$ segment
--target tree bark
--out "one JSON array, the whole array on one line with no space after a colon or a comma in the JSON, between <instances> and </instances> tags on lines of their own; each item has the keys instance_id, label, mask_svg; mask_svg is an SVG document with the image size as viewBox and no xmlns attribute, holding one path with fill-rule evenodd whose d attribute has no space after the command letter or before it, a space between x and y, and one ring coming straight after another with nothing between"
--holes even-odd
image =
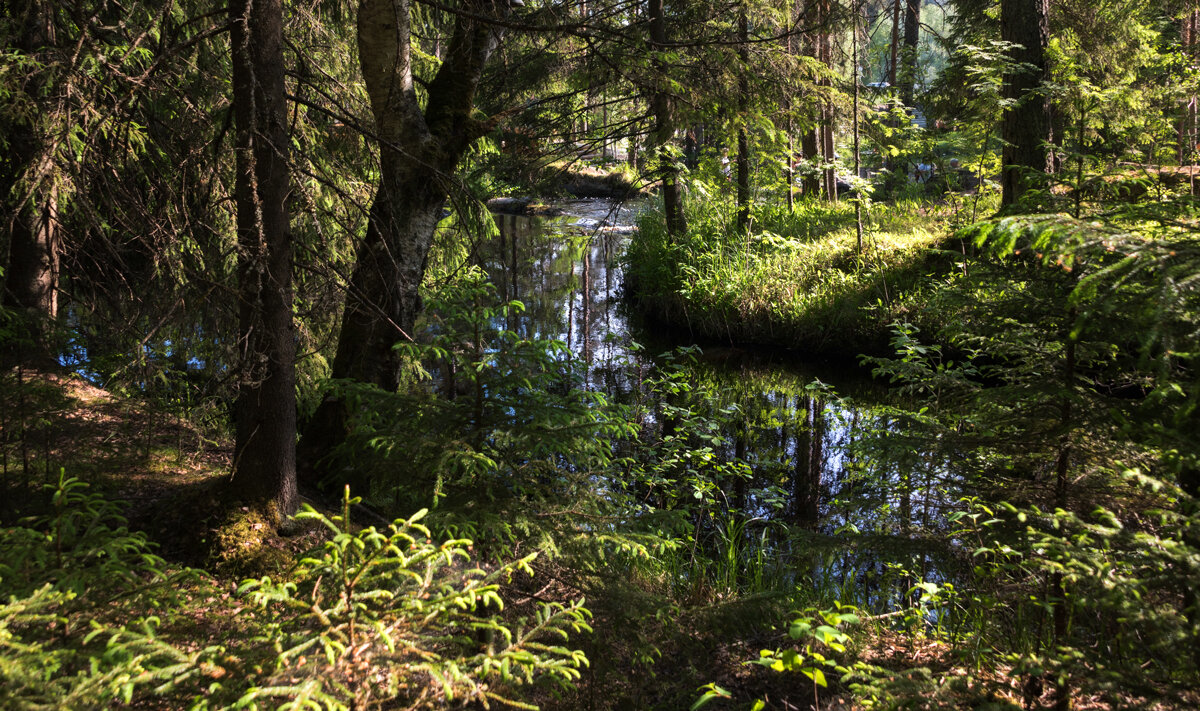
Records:
<instances>
[{"instance_id":1,"label":"tree bark","mask_svg":"<svg viewBox=\"0 0 1200 711\"><path fill-rule=\"evenodd\" d=\"M859 15L856 10L852 27L852 60L853 102L852 107L854 168L855 180L862 179L860 135L860 111L859 104L860 96ZM858 193L858 184L855 182L855 195L854 199L856 231L856 242L857 252L861 255L863 251L863 226L861 198Z\"/></svg>"},{"instance_id":2,"label":"tree bark","mask_svg":"<svg viewBox=\"0 0 1200 711\"><path fill-rule=\"evenodd\" d=\"M61 237L58 216L57 172L46 139L35 118L21 117L6 127L7 154L0 164L4 169L0 179L0 196L5 212L4 226L9 234L9 249L2 301L4 306L22 312L29 320L31 351L23 351L16 356L24 362L50 366L54 363L48 336L49 325L58 315L58 286L60 273ZM32 0L9 12L23 20L22 32L14 44L17 51L48 66L55 60L47 56L57 45L52 3ZM46 92L58 92L59 88L47 85L48 69L33 72L20 90L43 107L47 103Z\"/></svg>"},{"instance_id":3,"label":"tree bark","mask_svg":"<svg viewBox=\"0 0 1200 711\"><path fill-rule=\"evenodd\" d=\"M738 33L738 55L741 66L741 74L739 80L739 115L737 169L737 219L739 233L746 234L750 228L750 169L749 140L746 125L749 96L749 81L748 12L744 1L740 9Z\"/></svg>"},{"instance_id":4,"label":"tree bark","mask_svg":"<svg viewBox=\"0 0 1200 711\"><path fill-rule=\"evenodd\" d=\"M652 63L654 71L654 85L651 89L650 105L656 122L651 137L657 170L661 176L665 218L668 235L673 238L683 235L687 230L678 178L679 171L674 157L669 155L669 145L674 135L674 127L671 114L671 101L665 86L667 67L660 55L667 41L666 21L663 0L648 0L647 13L650 23L650 37L649 48L652 54Z\"/></svg>"},{"instance_id":5,"label":"tree bark","mask_svg":"<svg viewBox=\"0 0 1200 711\"><path fill-rule=\"evenodd\" d=\"M1015 205L1029 188L1038 184L1037 176L1048 170L1048 158L1045 146L1050 137L1050 120L1048 102L1041 90L1047 77L1046 49L1049 40L1048 17L1048 0L1001 0L1001 40L1019 45L1010 51L1009 58L1014 67L1004 75L1004 98L1012 103L1003 120L1002 135L1004 141L1002 178L1002 209Z\"/></svg>"},{"instance_id":6,"label":"tree bark","mask_svg":"<svg viewBox=\"0 0 1200 711\"><path fill-rule=\"evenodd\" d=\"M469 146L490 129L490 124L473 118L474 98L484 67L499 40L499 30L481 20L459 15L440 70L428 86L428 101L422 111L413 81L408 0L363 0L359 5L358 34L360 61L380 144L381 181L370 212L366 237L359 248L343 317L333 375L394 390L398 381L398 366L392 350L395 343L410 338L422 305L419 293L435 231L448 195L448 178ZM469 0L462 7L471 16L507 15L507 5L497 6L487 0Z\"/></svg>"},{"instance_id":7,"label":"tree bark","mask_svg":"<svg viewBox=\"0 0 1200 711\"><path fill-rule=\"evenodd\" d=\"M230 3L234 108L236 123L236 192L239 257L239 344L241 368L236 409L235 459L232 486L243 499L267 505L277 525L292 516L298 507L295 455L296 425L295 378L295 338L292 311L292 251L287 200L290 189L289 151L282 45L282 9L280 0L234 0Z\"/></svg>"},{"instance_id":8,"label":"tree bark","mask_svg":"<svg viewBox=\"0 0 1200 711\"><path fill-rule=\"evenodd\" d=\"M826 167L823 174L823 189L827 200L835 203L838 199L835 164L837 159L834 140L835 113L832 98L832 79L827 77L820 83L826 89L822 109L822 120L820 125L821 151ZM820 51L819 58L828 70L833 71L833 52L832 33L827 26L832 20L832 8L830 0L821 0L821 22L826 26L822 31L819 40Z\"/></svg>"},{"instance_id":9,"label":"tree bark","mask_svg":"<svg viewBox=\"0 0 1200 711\"><path fill-rule=\"evenodd\" d=\"M903 49L901 53L899 72L899 97L905 107L912 107L914 100L920 30L920 18L921 0L906 0Z\"/></svg>"},{"instance_id":10,"label":"tree bark","mask_svg":"<svg viewBox=\"0 0 1200 711\"><path fill-rule=\"evenodd\" d=\"M492 122L473 118L475 94L486 64L500 39L501 31L484 18L504 18L510 6L485 0L464 0L438 72L428 84L424 109L418 99L413 76L409 0L360 0L357 26L360 63L373 115L379 147L381 179L370 210L366 235L358 249L345 304L332 376L395 391L399 381L399 364L393 349L397 342L411 338L422 303L419 292L426 268L429 251L449 193L450 176L468 148L492 128ZM328 483L332 470L320 464L348 435L344 401L332 395L325 399L307 427L302 443L306 464L313 465L315 477ZM370 481L346 481L362 491Z\"/></svg>"},{"instance_id":11,"label":"tree bark","mask_svg":"<svg viewBox=\"0 0 1200 711\"><path fill-rule=\"evenodd\" d=\"M830 83L824 76L818 76L814 83L817 89L814 93L813 116L813 127L802 134L801 149L805 158L818 164L826 164L830 159L830 142L826 141L827 136L832 139L829 102L823 94ZM807 55L827 66L829 44L826 24L829 20L827 0L805 0L804 13L807 26L816 29L805 37L805 51ZM830 169L823 168L818 172L810 172L804 178L804 191L806 195L830 199L828 174Z\"/></svg>"},{"instance_id":12,"label":"tree bark","mask_svg":"<svg viewBox=\"0 0 1200 711\"><path fill-rule=\"evenodd\" d=\"M52 187L33 199L28 200L17 208L9 220L10 236L9 261L4 293L4 306L22 310L38 320L52 320L58 316L58 284L60 269L60 253L56 192Z\"/></svg>"},{"instance_id":13,"label":"tree bark","mask_svg":"<svg viewBox=\"0 0 1200 711\"><path fill-rule=\"evenodd\" d=\"M1186 96L1183 102L1177 127L1178 137L1178 159L1181 166L1194 164L1197 142L1197 96ZM1198 25L1200 23L1200 10L1197 10L1194 3L1189 3L1180 19L1180 44L1183 55L1190 61L1194 61L1196 54Z\"/></svg>"},{"instance_id":14,"label":"tree bark","mask_svg":"<svg viewBox=\"0 0 1200 711\"><path fill-rule=\"evenodd\" d=\"M893 12L891 41L890 48L890 59L888 77L889 86L894 88L897 84L897 69L899 53L901 18L901 8L905 0L893 0Z\"/></svg>"}]
</instances>

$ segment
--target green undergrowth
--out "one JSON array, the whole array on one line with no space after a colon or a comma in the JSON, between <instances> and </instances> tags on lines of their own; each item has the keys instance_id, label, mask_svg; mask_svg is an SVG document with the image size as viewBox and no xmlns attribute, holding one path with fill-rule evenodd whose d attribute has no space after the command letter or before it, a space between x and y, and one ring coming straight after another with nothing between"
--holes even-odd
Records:
<instances>
[{"instance_id":1,"label":"green undergrowth","mask_svg":"<svg viewBox=\"0 0 1200 711\"><path fill-rule=\"evenodd\" d=\"M380 528L351 525L348 512L357 501L346 494L340 514L327 514L306 506L296 519L324 533L318 543L273 574L249 579L231 587L203 572L166 563L145 534L130 531L119 507L82 482L62 474L46 488L45 511L5 527L0 545L0 706L6 709L89 709L132 704L139 708L313 708L330 710L372 707L431 708L474 702L531 708L522 698L574 685L588 660L569 640L591 630L582 600L538 603L525 616L501 615L505 603L498 591L520 575L530 575L534 554L486 569L470 566L469 539L435 541L418 514ZM235 529L253 539L254 517L242 515Z\"/></svg>"},{"instance_id":2,"label":"green undergrowth","mask_svg":"<svg viewBox=\"0 0 1200 711\"><path fill-rule=\"evenodd\" d=\"M862 252L858 248L853 206L846 202L829 204L801 201L791 213L784 207L764 206L757 210L749 234L738 233L730 205L716 201L690 210L689 233L673 240L667 235L660 211L645 213L626 257L628 291L640 310L652 318L705 339L782 346L805 352L856 356L862 352L885 353L889 324L910 310L912 294L925 287L928 274L950 272L961 258L945 244L950 212L943 206L911 202L878 209L879 218L866 218Z\"/></svg>"}]
</instances>

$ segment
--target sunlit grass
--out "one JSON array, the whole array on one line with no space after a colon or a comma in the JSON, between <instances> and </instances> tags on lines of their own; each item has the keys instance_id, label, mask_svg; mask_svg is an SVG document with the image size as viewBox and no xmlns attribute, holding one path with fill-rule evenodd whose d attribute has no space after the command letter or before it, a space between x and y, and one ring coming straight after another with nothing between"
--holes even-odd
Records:
<instances>
[{"instance_id":1,"label":"sunlit grass","mask_svg":"<svg viewBox=\"0 0 1200 711\"><path fill-rule=\"evenodd\" d=\"M877 222L867 221L860 253L851 204L800 203L794 212L764 207L747 236L730 229L722 205L712 205L694 220L688 235L675 243L668 242L658 215L644 219L640 236L630 250L630 271L639 300L649 312L707 337L782 345L806 350L849 351L876 350L886 344L887 325L904 311L900 296L916 288L924 276L930 256L946 233L947 215L937 207L910 202L890 207Z\"/></svg>"}]
</instances>

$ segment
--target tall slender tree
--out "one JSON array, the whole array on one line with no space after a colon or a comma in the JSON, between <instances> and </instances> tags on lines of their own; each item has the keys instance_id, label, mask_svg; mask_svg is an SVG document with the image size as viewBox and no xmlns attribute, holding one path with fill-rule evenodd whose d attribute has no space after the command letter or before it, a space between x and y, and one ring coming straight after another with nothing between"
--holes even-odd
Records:
<instances>
[{"instance_id":1,"label":"tall slender tree","mask_svg":"<svg viewBox=\"0 0 1200 711\"><path fill-rule=\"evenodd\" d=\"M234 0L230 3L234 108L236 123L236 192L239 259L239 331L240 377L236 408L236 440L233 488L246 499L270 504L278 524L295 513L298 503L295 458L296 426L295 375L296 348L292 312L292 250L287 201L290 185L286 100L283 67L282 9L280 0Z\"/></svg>"},{"instance_id":2,"label":"tall slender tree","mask_svg":"<svg viewBox=\"0 0 1200 711\"><path fill-rule=\"evenodd\" d=\"M746 233L750 227L750 169L749 138L746 124L749 101L749 15L745 0L743 0L739 11L738 30L738 55L740 63L738 86L739 117L737 139L738 147L736 171L737 193L737 219L739 232Z\"/></svg>"},{"instance_id":3,"label":"tall slender tree","mask_svg":"<svg viewBox=\"0 0 1200 711\"><path fill-rule=\"evenodd\" d=\"M666 15L663 0L647 0L647 14L649 21L649 44L654 72L653 84L650 90L650 105L654 120L654 126L651 136L655 166L660 176L667 231L673 237L681 235L687 231L679 182L679 167L670 147L675 131L672 115L671 96L667 87L667 64L661 53L666 51L667 40Z\"/></svg>"},{"instance_id":4,"label":"tall slender tree","mask_svg":"<svg viewBox=\"0 0 1200 711\"><path fill-rule=\"evenodd\" d=\"M830 0L806 0L804 8L805 25L808 29L804 42L804 52L824 66L814 81L813 104L813 125L802 137L802 150L806 158L822 165L820 172L805 177L805 193L811 195L819 195L823 200L837 200L835 169L832 165L836 159L833 136L834 122L833 105L830 96L832 84L829 74L832 69L832 39L830 27L832 20Z\"/></svg>"},{"instance_id":5,"label":"tall slender tree","mask_svg":"<svg viewBox=\"0 0 1200 711\"><path fill-rule=\"evenodd\" d=\"M1196 95L1188 95L1184 99L1177 125L1178 141L1178 157L1180 165L1191 165L1195 162L1194 158L1200 134L1197 125L1197 107L1198 101ZM1200 40L1200 8L1194 0L1188 0L1180 17L1180 45L1183 55L1190 62L1196 62Z\"/></svg>"},{"instance_id":6,"label":"tall slender tree","mask_svg":"<svg viewBox=\"0 0 1200 711\"><path fill-rule=\"evenodd\" d=\"M911 107L914 102L918 63L918 50L920 39L920 21L922 0L906 0L904 18L904 27L903 46L899 56L898 81L899 98L905 107Z\"/></svg>"}]
</instances>

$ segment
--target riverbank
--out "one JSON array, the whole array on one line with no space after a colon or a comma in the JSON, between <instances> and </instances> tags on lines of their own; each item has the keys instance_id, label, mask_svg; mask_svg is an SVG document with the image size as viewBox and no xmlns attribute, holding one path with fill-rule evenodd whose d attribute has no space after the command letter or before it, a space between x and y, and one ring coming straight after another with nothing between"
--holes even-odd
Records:
<instances>
[{"instance_id":1,"label":"riverbank","mask_svg":"<svg viewBox=\"0 0 1200 711\"><path fill-rule=\"evenodd\" d=\"M946 248L952 212L946 205L907 203L867 220L861 253L858 248L853 208L849 203L827 204L800 202L792 213L783 208L762 208L749 236L738 234L731 211L720 206L692 217L688 234L677 240L668 239L660 213L646 213L626 255L626 296L641 315L657 324L686 332L695 340L783 347L811 357L855 358L861 354L888 354L893 322L933 323L919 296L932 278L961 270L962 255Z\"/></svg>"},{"instance_id":2,"label":"riverbank","mask_svg":"<svg viewBox=\"0 0 1200 711\"><path fill-rule=\"evenodd\" d=\"M495 213L537 217L551 217L564 214L555 201L565 196L577 199L606 199L622 202L643 198L650 194L650 189L633 171L623 164L594 165L557 161L534 169L528 174L517 179L515 184L503 183L495 186L500 194L487 200L487 208Z\"/></svg>"}]
</instances>

